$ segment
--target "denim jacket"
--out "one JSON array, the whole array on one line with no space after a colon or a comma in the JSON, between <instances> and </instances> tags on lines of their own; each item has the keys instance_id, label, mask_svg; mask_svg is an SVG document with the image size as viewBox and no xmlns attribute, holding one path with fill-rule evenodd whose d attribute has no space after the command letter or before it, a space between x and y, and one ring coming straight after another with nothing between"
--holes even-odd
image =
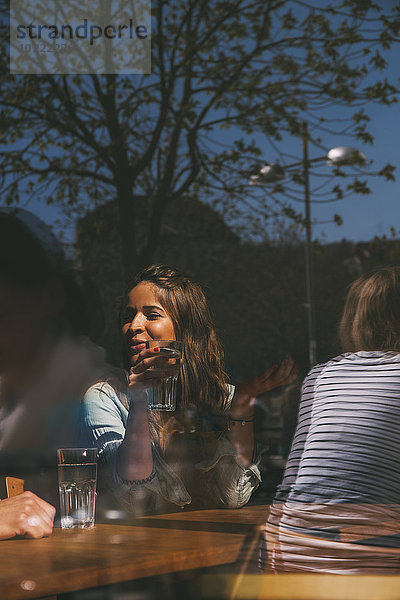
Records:
<instances>
[{"instance_id":1,"label":"denim jacket","mask_svg":"<svg viewBox=\"0 0 400 600\"><path fill-rule=\"evenodd\" d=\"M124 394L106 382L100 382L90 387L86 392L83 404L83 417L82 421L85 443L93 447L97 447L99 452L99 489L113 497L113 502L127 513L140 514L170 511L190 504L193 508L217 507L238 508L246 504L259 484L261 479L258 467L260 460L259 452L255 451L252 464L246 467L238 461L234 447L222 432L196 432L177 437L177 443L183 448L183 452L179 449L177 454L178 458L175 464L167 463L163 456L158 442L153 442L153 472L152 477L130 486L118 476L116 465L119 448L124 438L128 415L127 400ZM229 411L234 391L233 386L228 386L228 393L224 411ZM185 449L189 461L184 459ZM194 455L201 460L193 460ZM190 452L195 447L196 453Z\"/></svg>"}]
</instances>

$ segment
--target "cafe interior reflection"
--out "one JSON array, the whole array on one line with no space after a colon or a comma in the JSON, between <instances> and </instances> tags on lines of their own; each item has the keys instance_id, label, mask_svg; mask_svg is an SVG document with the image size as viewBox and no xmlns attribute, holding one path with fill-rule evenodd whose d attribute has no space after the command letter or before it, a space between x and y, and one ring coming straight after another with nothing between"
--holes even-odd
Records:
<instances>
[{"instance_id":1,"label":"cafe interior reflection","mask_svg":"<svg viewBox=\"0 0 400 600\"><path fill-rule=\"evenodd\" d=\"M328 505L297 503L287 503L283 505L273 504L264 530L259 553L259 566L264 572L275 573L302 573L359 574L400 574L400 507L396 505L357 504L347 503Z\"/></svg>"}]
</instances>

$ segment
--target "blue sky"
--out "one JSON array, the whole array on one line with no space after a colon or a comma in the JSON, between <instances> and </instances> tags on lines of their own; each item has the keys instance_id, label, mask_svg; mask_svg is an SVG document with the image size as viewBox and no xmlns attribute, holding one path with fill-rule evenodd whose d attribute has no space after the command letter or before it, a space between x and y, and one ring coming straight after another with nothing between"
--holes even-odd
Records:
<instances>
[{"instance_id":1,"label":"blue sky","mask_svg":"<svg viewBox=\"0 0 400 600\"><path fill-rule=\"evenodd\" d=\"M347 145L357 148L365 154L367 161L374 162L364 170L370 173L377 172L389 163L396 167L395 174L396 182L386 181L384 177L371 176L360 176L360 180L366 180L371 191L369 195L354 194L341 200L325 204L313 203L311 209L313 225L313 236L327 242L339 241L344 238L355 241L368 241L376 235L390 235L390 228L394 227L400 236L400 97L399 102L388 106L370 103L364 107L371 120L367 127L374 139L373 145L362 143L350 136L321 133L321 143L327 150L335 146ZM391 50L382 53L388 63L384 73L378 73L379 78L385 77L400 90L399 46L394 44ZM302 158L302 139L287 138L279 145L279 149L292 157L286 164ZM351 115L355 110L351 107L346 111L339 107L332 107L318 115L338 119ZM264 157L266 162L272 163L277 160L282 164L275 152L268 150L268 156ZM310 143L309 158L321 157L324 153L319 149L314 149ZM339 226L332 222L332 217L336 212L343 218L343 225ZM310 176L310 190L321 184L321 179ZM331 187L336 183L347 185L351 181L350 177L345 182L333 177ZM292 203L293 208L300 212L304 211L301 203ZM374 75L368 79L367 84L372 83L378 76ZM322 168L322 164L314 168L316 174ZM350 175L352 168L343 168ZM268 188L263 186L264 193L268 193ZM322 170L329 173L329 169ZM318 220L324 223L317 224Z\"/></svg>"},{"instance_id":2,"label":"blue sky","mask_svg":"<svg viewBox=\"0 0 400 600\"><path fill-rule=\"evenodd\" d=\"M396 166L396 182L387 182L383 178L369 177L369 186L373 192L369 195L363 196L355 194L341 201L327 204L312 204L312 219L318 221L329 221L334 213L340 214L343 219L343 225L339 227L333 223L328 224L314 225L314 234L327 242L337 241L343 238L356 241L366 241L377 235L388 234L392 226L400 230L400 104L389 107L376 106L369 109L371 119L370 129L375 139L374 146L360 144L350 138L346 139L338 136L324 137L324 144L328 147L345 144L355 146L365 153L368 159L372 159L374 164L371 170L382 168L387 162ZM52 224L62 217L60 209L54 206L46 207L38 201L32 200L26 208L33 211L47 222ZM298 146L298 155L301 156L301 140L294 140L290 146L291 153L296 153L296 143ZM276 156L265 156L265 160L273 162ZM320 155L311 149L309 157ZM301 205L295 208L301 210Z\"/></svg>"},{"instance_id":3,"label":"blue sky","mask_svg":"<svg viewBox=\"0 0 400 600\"><path fill-rule=\"evenodd\" d=\"M357 143L353 138L323 134L322 144L327 148L340 145L352 145L360 149L374 163L370 170L378 170L389 162L397 167L395 174L397 179L395 182L387 182L382 178L370 177L368 183L373 192L367 196L353 195L341 201L328 204L312 204L312 218L316 221L330 221L334 213L339 213L343 220L341 228L331 222L313 226L314 235L326 242L338 241L343 238L356 241L372 239L375 235L389 234L390 228L393 227L400 232L400 155L399 151L400 127L400 103L391 106L369 105L366 110L371 118L369 128L374 138L374 146ZM33 200L25 207L36 213L48 223L53 224L62 217L61 211L55 206L46 207L37 200ZM389 64L386 75L392 83L400 85L399 78L400 73L397 47L393 47L386 57ZM301 139L288 139L281 144L282 151L301 157ZM264 156L265 161L272 162L278 157L272 153ZM310 148L310 158L321 155L320 151ZM67 231L67 238L72 239L72 228ZM293 207L302 211L302 205L298 204ZM340 116L340 111L336 110L334 116Z\"/></svg>"},{"instance_id":4,"label":"blue sky","mask_svg":"<svg viewBox=\"0 0 400 600\"><path fill-rule=\"evenodd\" d=\"M390 107L377 106L371 107L368 111L371 117L370 130L375 139L373 146L361 144L350 139L344 141L360 149L366 156L374 161L371 171L378 170L388 163L396 165L396 182L387 182L384 178L370 177L369 183L372 193L366 196L362 196L355 194L341 201L326 205L313 205L312 209L313 217L319 220L328 220L335 211L343 217L343 224L340 228L334 224L325 224L314 227L317 234L323 234L327 241L336 241L344 238L357 241L366 241L377 235L388 234L391 226L400 232L400 150L399 146L400 134L400 105L396 104ZM338 139L332 139L331 144L329 139L325 138L323 143L328 146L341 145ZM399 72L397 59L393 64L392 73L398 78Z\"/></svg>"}]
</instances>

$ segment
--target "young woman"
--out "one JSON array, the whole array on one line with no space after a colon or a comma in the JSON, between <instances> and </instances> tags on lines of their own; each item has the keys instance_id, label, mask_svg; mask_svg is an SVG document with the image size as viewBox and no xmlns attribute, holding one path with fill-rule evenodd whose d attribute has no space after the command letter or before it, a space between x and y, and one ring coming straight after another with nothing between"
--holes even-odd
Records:
<instances>
[{"instance_id":1,"label":"young woman","mask_svg":"<svg viewBox=\"0 0 400 600\"><path fill-rule=\"evenodd\" d=\"M78 286L64 259L60 245L45 224L26 210L2 208L0 212L0 486L2 476L16 476L25 479L25 489L34 491L47 500L57 503L56 448L78 445L80 402L85 391L92 383L105 375L103 351L92 344L86 336L89 320Z\"/></svg>"},{"instance_id":2,"label":"young woman","mask_svg":"<svg viewBox=\"0 0 400 600\"><path fill-rule=\"evenodd\" d=\"M267 527L268 562L275 571L317 571L339 573L367 571L390 573L398 572L400 567L399 555L376 546L400 546L400 461L400 267L388 267L359 278L350 288L340 326L340 332L344 353L326 363L313 368L303 383L297 428L282 483L277 493Z\"/></svg>"},{"instance_id":3,"label":"young woman","mask_svg":"<svg viewBox=\"0 0 400 600\"><path fill-rule=\"evenodd\" d=\"M142 271L128 288L121 312L121 329L124 342L124 356L128 374L128 390L124 392L117 382L109 381L93 386L84 397L85 421L90 444L97 445L103 470L106 474L105 486L117 496L121 505L130 512L164 511L187 505L240 507L247 502L260 480L258 452L254 450L253 427L253 398L265 391L290 382L297 374L292 361L287 361L278 368L274 366L254 381L234 388L228 384L223 369L223 355L205 298L200 286L184 275L163 265L154 265ZM175 414L148 412L146 389L179 371L177 409ZM181 340L183 344L183 358L180 365L172 366L160 354L157 347L146 350L146 340Z\"/></svg>"}]
</instances>

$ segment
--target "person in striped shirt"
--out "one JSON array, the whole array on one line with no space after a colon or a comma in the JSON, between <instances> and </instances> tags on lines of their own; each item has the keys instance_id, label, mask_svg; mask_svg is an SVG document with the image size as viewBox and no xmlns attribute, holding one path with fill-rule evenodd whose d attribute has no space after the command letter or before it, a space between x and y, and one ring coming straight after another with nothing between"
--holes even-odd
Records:
<instances>
[{"instance_id":1,"label":"person in striped shirt","mask_svg":"<svg viewBox=\"0 0 400 600\"><path fill-rule=\"evenodd\" d=\"M282 482L277 491L266 527L268 566L275 571L319 571L337 573L349 573L367 571L390 573L400 571L400 286L400 267L387 267L361 277L353 283L347 297L339 329L343 353L325 363L315 366L304 380L297 425Z\"/></svg>"}]
</instances>

